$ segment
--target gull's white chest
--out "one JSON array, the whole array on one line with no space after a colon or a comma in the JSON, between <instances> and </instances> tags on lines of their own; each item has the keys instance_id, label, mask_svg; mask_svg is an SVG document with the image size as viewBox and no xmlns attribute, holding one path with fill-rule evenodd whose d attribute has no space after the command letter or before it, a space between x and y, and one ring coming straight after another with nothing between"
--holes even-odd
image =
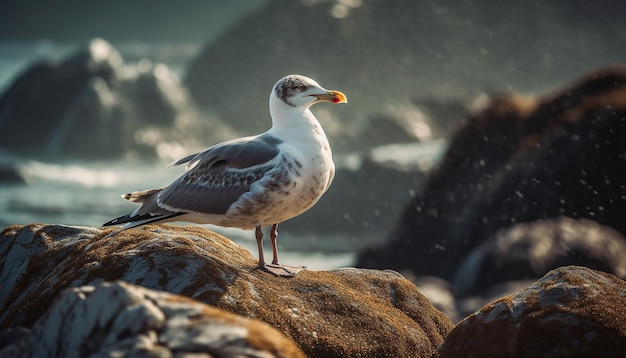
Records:
<instances>
[{"instance_id":1,"label":"gull's white chest","mask_svg":"<svg viewBox=\"0 0 626 358\"><path fill-rule=\"evenodd\" d=\"M302 213L314 205L327 189L334 174L334 165L327 142L308 149L292 150L281 150L281 164L275 172L265 181L260 182L267 199L265 203L265 209L263 214L265 223L275 223L285 221Z\"/></svg>"},{"instance_id":2,"label":"gull's white chest","mask_svg":"<svg viewBox=\"0 0 626 358\"><path fill-rule=\"evenodd\" d=\"M304 212L313 206L328 188L334 175L334 165L329 145L324 135L313 140L290 143L282 143L276 166L267 172L262 179L252 185L249 192L243 195L224 218L228 226L249 227L279 223L294 217Z\"/></svg>"}]
</instances>

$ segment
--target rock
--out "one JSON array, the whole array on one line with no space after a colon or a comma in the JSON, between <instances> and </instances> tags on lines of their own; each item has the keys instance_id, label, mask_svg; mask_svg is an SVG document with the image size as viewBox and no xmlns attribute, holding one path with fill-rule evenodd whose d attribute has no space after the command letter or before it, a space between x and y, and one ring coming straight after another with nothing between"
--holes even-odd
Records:
<instances>
[{"instance_id":1,"label":"rock","mask_svg":"<svg viewBox=\"0 0 626 358\"><path fill-rule=\"evenodd\" d=\"M607 34L622 34L626 28L620 20L626 13L625 5L613 0L610 6L599 7L582 0L559 4L536 0L502 7L499 1L485 1L460 4L456 1L421 2L398 0L393 6L377 1L301 1L281 0L271 2L232 26L204 48L190 66L185 80L197 102L220 118L252 134L266 129L270 121L265 111L271 84L289 72L310 75L328 86L344 91L349 99L349 105L329 110L319 107L313 109L324 126L335 150L357 148L364 122L385 108L393 108L415 98L452 98L471 99L482 91L506 86L526 91L550 88L556 82L564 81L585 70L609 63L621 63L626 56L626 48L615 44L622 40ZM584 21L569 11L573 7L586 16ZM436 126L441 119L436 117L427 124ZM243 86L246 92L262 95L241 96ZM250 121L249 118L266 118L266 121ZM536 24L530 33L526 23ZM377 139L385 138L386 133L379 132ZM571 60L571 53L577 53L576 61Z\"/></svg>"},{"instance_id":2,"label":"rock","mask_svg":"<svg viewBox=\"0 0 626 358\"><path fill-rule=\"evenodd\" d=\"M433 275L452 280L464 259L499 230L520 222L524 223L558 217L587 218L626 234L626 222L623 217L626 207L626 160L624 155L626 139L626 66L598 70L589 74L581 80L552 94L531 98L518 95L510 95L494 99L482 110L472 114L467 123L454 137L439 168L432 172L423 190L407 206L397 226L385 244L360 253L356 266L412 270L418 275Z\"/></svg>"},{"instance_id":3,"label":"rock","mask_svg":"<svg viewBox=\"0 0 626 358\"><path fill-rule=\"evenodd\" d=\"M29 180L29 176L26 172L22 167L19 160L10 153L2 150L0 150L0 184L27 184Z\"/></svg>"},{"instance_id":4,"label":"rock","mask_svg":"<svg viewBox=\"0 0 626 358\"><path fill-rule=\"evenodd\" d=\"M117 280L186 296L234 313L266 322L293 340L309 356L329 357L350 356L435 356L439 345L453 326L448 318L433 307L414 285L395 272L374 270L342 269L327 271L304 271L291 279L278 278L256 269L257 259L229 240L200 227L161 225L128 230L108 239L103 239L111 230L53 225L34 224L26 226L12 226L5 229L0 237L0 328L4 329L19 326L31 327L50 307L51 302L65 289Z\"/></svg>"},{"instance_id":5,"label":"rock","mask_svg":"<svg viewBox=\"0 0 626 358\"><path fill-rule=\"evenodd\" d=\"M185 297L151 290L121 282L115 282L75 288L64 291L56 302L34 325L29 335L0 351L0 355L10 353L24 357L62 356L67 357L92 356L157 356L161 357L205 354L209 356L264 357L304 357L302 351L291 341L282 336L277 330L266 324L252 319L247 319Z\"/></svg>"},{"instance_id":6,"label":"rock","mask_svg":"<svg viewBox=\"0 0 626 358\"><path fill-rule=\"evenodd\" d=\"M46 40L56 43L68 43L87 40L95 34L105 37L115 43L128 44L145 52L145 43L156 44L190 44L201 43L214 35L223 31L241 16L263 5L264 1L232 0L227 3L217 3L200 0L188 0L183 8L176 3L147 0L136 0L131 3L109 3L87 4L79 0L66 0L63 7L56 7L43 0L35 0L31 3L25 4L19 0L3 0L4 10L0 14L0 41L24 43ZM31 6L37 7L38 11L34 13ZM113 21L122 17L125 21ZM159 26L148 26L156 23ZM169 21L162 21L165 17Z\"/></svg>"},{"instance_id":7,"label":"rock","mask_svg":"<svg viewBox=\"0 0 626 358\"><path fill-rule=\"evenodd\" d=\"M582 267L568 266L551 271L527 289L489 304L460 322L447 337L441 349L441 358L455 357L623 357L626 350L626 322L623 318L626 314L626 283L612 275Z\"/></svg>"},{"instance_id":8,"label":"rock","mask_svg":"<svg viewBox=\"0 0 626 358\"><path fill-rule=\"evenodd\" d=\"M5 184L27 184L27 178L25 174L19 167L11 165L5 165L5 163L0 163L0 183Z\"/></svg>"},{"instance_id":9,"label":"rock","mask_svg":"<svg viewBox=\"0 0 626 358\"><path fill-rule=\"evenodd\" d=\"M416 277L409 271L405 277L416 285L420 292L426 296L433 305L436 308L444 313L453 323L457 322L464 317L459 315L456 298L451 284L446 281L434 276L426 276Z\"/></svg>"},{"instance_id":10,"label":"rock","mask_svg":"<svg viewBox=\"0 0 626 358\"><path fill-rule=\"evenodd\" d=\"M455 311L459 320L453 321L454 323L458 323L462 319L479 310L486 305L494 301L503 297L515 294L518 292L527 288L535 282L535 280L525 279L518 280L512 280L490 286L489 288L481 291L475 295L471 295L455 296Z\"/></svg>"},{"instance_id":11,"label":"rock","mask_svg":"<svg viewBox=\"0 0 626 358\"><path fill-rule=\"evenodd\" d=\"M32 65L16 79L0 99L0 131L4 134L0 146L20 155L54 158L60 156L78 158L118 158L125 155L140 155L144 158L164 157L168 159L186 154L181 143L188 147L205 147L207 140L219 141L232 132L218 121L201 120L189 95L176 77L164 64L152 64L147 58L132 64L125 64L118 51L103 39L94 39L86 46L60 61L46 60Z\"/></svg>"},{"instance_id":12,"label":"rock","mask_svg":"<svg viewBox=\"0 0 626 358\"><path fill-rule=\"evenodd\" d=\"M476 294L492 286L510 281L540 277L553 269L568 265L577 265L611 273L622 279L626 279L626 239L613 229L599 225L594 221L583 219L578 220L563 217L525 224L521 223L500 231L470 253L459 266L454 281L455 292L459 295Z\"/></svg>"},{"instance_id":13,"label":"rock","mask_svg":"<svg viewBox=\"0 0 626 358\"><path fill-rule=\"evenodd\" d=\"M25 340L31 335L31 331L23 327L17 327L15 328L11 328L0 332L0 357L15 357L20 356L20 347Z\"/></svg>"},{"instance_id":14,"label":"rock","mask_svg":"<svg viewBox=\"0 0 626 358\"><path fill-rule=\"evenodd\" d=\"M346 128L345 124L338 127L330 127L327 134L332 137L334 141L342 141L346 135L354 135L357 140L349 144L349 150L354 151L369 151L377 147L394 144L413 144L417 142L426 143L442 138L449 138L452 132L456 131L467 114L472 104L460 98L427 98L415 98L405 104L400 102L377 109L364 121L354 128Z\"/></svg>"}]
</instances>

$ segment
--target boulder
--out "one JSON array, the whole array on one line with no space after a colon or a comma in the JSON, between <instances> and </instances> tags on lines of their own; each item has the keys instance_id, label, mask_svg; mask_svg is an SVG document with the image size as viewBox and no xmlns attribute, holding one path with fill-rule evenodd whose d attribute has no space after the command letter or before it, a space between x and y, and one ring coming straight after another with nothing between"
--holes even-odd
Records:
<instances>
[{"instance_id":1,"label":"boulder","mask_svg":"<svg viewBox=\"0 0 626 358\"><path fill-rule=\"evenodd\" d=\"M567 216L575 219L586 218L615 229L622 235L626 235L626 222L623 217L626 207L626 159L623 154L626 149L626 67L620 66L595 71L569 86L547 95L531 97L512 94L494 98L485 108L470 115L466 124L453 138L441 165L431 173L422 191L407 205L397 226L384 244L359 253L357 266L412 270L419 275L433 275L452 280L464 259L498 231L516 224Z\"/></svg>"},{"instance_id":2,"label":"boulder","mask_svg":"<svg viewBox=\"0 0 626 358\"><path fill-rule=\"evenodd\" d=\"M352 356L436 356L437 347L452 328L450 320L432 306L416 287L396 272L347 268L327 271L303 271L292 279L279 278L257 269L257 260L249 252L225 238L203 228L190 226L152 225L125 231L111 238L104 238L113 230L55 225L32 224L27 226L9 226L0 235L0 328L7 329L19 326L32 327L50 308L51 303L65 289L109 281L123 280L129 283L186 296L237 314L266 322L294 341L308 356L329 357Z\"/></svg>"},{"instance_id":3,"label":"boulder","mask_svg":"<svg viewBox=\"0 0 626 358\"><path fill-rule=\"evenodd\" d=\"M0 149L0 184L27 184L29 180L29 176L23 168L19 159L15 157L9 152Z\"/></svg>"},{"instance_id":4,"label":"boulder","mask_svg":"<svg viewBox=\"0 0 626 358\"><path fill-rule=\"evenodd\" d=\"M186 154L182 147L200 148L222 140L233 132L227 127L216 120L201 119L189 95L176 76L164 64L153 64L147 58L127 65L117 50L103 39L95 39L61 60L47 59L31 65L14 82L0 98L0 130L4 135L0 146L19 155L53 158L61 157L106 159L138 154L143 158L164 157L168 159Z\"/></svg>"},{"instance_id":5,"label":"boulder","mask_svg":"<svg viewBox=\"0 0 626 358\"><path fill-rule=\"evenodd\" d=\"M452 0L424 2L397 0L392 5L379 1L303 1L279 0L267 2L265 6L242 19L205 46L190 64L185 80L198 103L232 125L251 134L267 129L269 117L266 111L270 87L280 78L290 73L300 73L314 78L325 86L345 91L350 105L329 110L320 106L312 108L324 126L335 151L359 147L363 122L381 114L381 109L389 108L396 114L405 110L404 103L415 98L459 98L467 101L483 91L505 86L527 91L549 88L555 83L566 80L585 70L609 63L621 63L626 56L626 48L617 44L624 40L616 34L624 33L626 25L620 21L626 14L626 5L615 0L606 6L595 6L584 0L575 0L565 3L548 3L538 0L510 4L504 7L497 1L462 3ZM436 126L443 118L429 118L428 124ZM376 139L383 140L388 133L378 132ZM390 139L397 138L396 133L389 132ZM526 23L535 24L530 31ZM585 14L584 22L578 14Z\"/></svg>"},{"instance_id":6,"label":"boulder","mask_svg":"<svg viewBox=\"0 0 626 358\"><path fill-rule=\"evenodd\" d=\"M541 277L551 270L565 265L577 265L611 273L622 279L626 279L626 239L614 230L587 219L576 220L565 217L535 222L518 224L506 229L501 230L470 253L460 264L453 281L456 294L460 296L480 293L492 287L506 282Z\"/></svg>"},{"instance_id":7,"label":"boulder","mask_svg":"<svg viewBox=\"0 0 626 358\"><path fill-rule=\"evenodd\" d=\"M613 275L578 266L566 266L549 272L534 284L518 293L495 301L461 321L447 337L441 348L441 357L623 357L626 350L626 297L626 283Z\"/></svg>"},{"instance_id":8,"label":"boulder","mask_svg":"<svg viewBox=\"0 0 626 358\"><path fill-rule=\"evenodd\" d=\"M273 327L253 319L247 319L185 297L136 286L121 282L101 283L95 286L85 286L65 290L50 308L34 325L30 331L0 349L0 356L41 357L124 356L165 357L191 355L253 357L304 357L303 353L294 343L283 336Z\"/></svg>"},{"instance_id":9,"label":"boulder","mask_svg":"<svg viewBox=\"0 0 626 358\"><path fill-rule=\"evenodd\" d=\"M4 11L0 12L0 40L4 42L25 43L45 40L62 44L88 40L94 34L107 38L114 42L137 48L137 52L146 52L146 44L188 45L205 41L216 33L222 32L235 20L265 3L262 1L232 0L227 3L209 2L202 0L187 0L184 7L168 1L138 0L124 4L104 2L91 5L80 0L65 0L63 7L57 7L44 0L35 0L26 4L19 0L3 0ZM175 52L168 56L177 56Z\"/></svg>"}]
</instances>

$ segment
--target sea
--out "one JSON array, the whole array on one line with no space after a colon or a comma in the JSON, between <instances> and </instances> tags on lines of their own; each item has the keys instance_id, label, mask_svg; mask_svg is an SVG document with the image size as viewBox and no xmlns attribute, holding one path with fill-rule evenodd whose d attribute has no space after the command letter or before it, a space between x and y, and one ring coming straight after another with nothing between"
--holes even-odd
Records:
<instances>
[{"instance_id":1,"label":"sea","mask_svg":"<svg viewBox=\"0 0 626 358\"><path fill-rule=\"evenodd\" d=\"M182 167L166 168L169 162L165 160L103 161L70 160L63 158L45 161L32 158L19 158L0 150L0 160L12 160L17 162L26 179L27 184L14 184L0 183L0 228L17 224L43 223L76 226L98 227L111 219L134 210L137 206L122 199L120 195L132 191L165 186L182 174ZM288 237L282 234L278 242L290 240L280 249L281 261L287 264L302 265L315 270L323 270L349 266L354 262L356 252L350 244L336 245L327 243L341 241L343 234L339 233L329 238L326 232L323 237L316 237L316 233L304 234L300 237L293 237L293 233ZM62 58L76 49L79 44L47 41L30 42L0 42L0 93L4 92L21 72L25 71L33 62L43 58L55 57ZM165 63L182 79L188 61L193 58L200 49L200 45L147 45L139 43L113 44L122 54L127 62L146 57L155 62ZM256 244L253 231L202 225L227 237L247 249L256 257ZM425 156L435 159L440 157L442 149L433 150L431 143L424 146ZM314 243L319 239L320 245Z\"/></svg>"}]
</instances>

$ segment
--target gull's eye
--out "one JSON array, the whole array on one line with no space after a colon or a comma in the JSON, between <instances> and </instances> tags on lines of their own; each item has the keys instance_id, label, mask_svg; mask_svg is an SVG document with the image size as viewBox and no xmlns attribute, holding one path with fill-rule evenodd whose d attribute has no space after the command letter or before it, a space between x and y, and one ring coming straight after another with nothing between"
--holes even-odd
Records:
<instances>
[{"instance_id":1,"label":"gull's eye","mask_svg":"<svg viewBox=\"0 0 626 358\"><path fill-rule=\"evenodd\" d=\"M301 92L305 90L306 86L305 88L305 85L301 84L298 84L296 87L297 90Z\"/></svg>"}]
</instances>

